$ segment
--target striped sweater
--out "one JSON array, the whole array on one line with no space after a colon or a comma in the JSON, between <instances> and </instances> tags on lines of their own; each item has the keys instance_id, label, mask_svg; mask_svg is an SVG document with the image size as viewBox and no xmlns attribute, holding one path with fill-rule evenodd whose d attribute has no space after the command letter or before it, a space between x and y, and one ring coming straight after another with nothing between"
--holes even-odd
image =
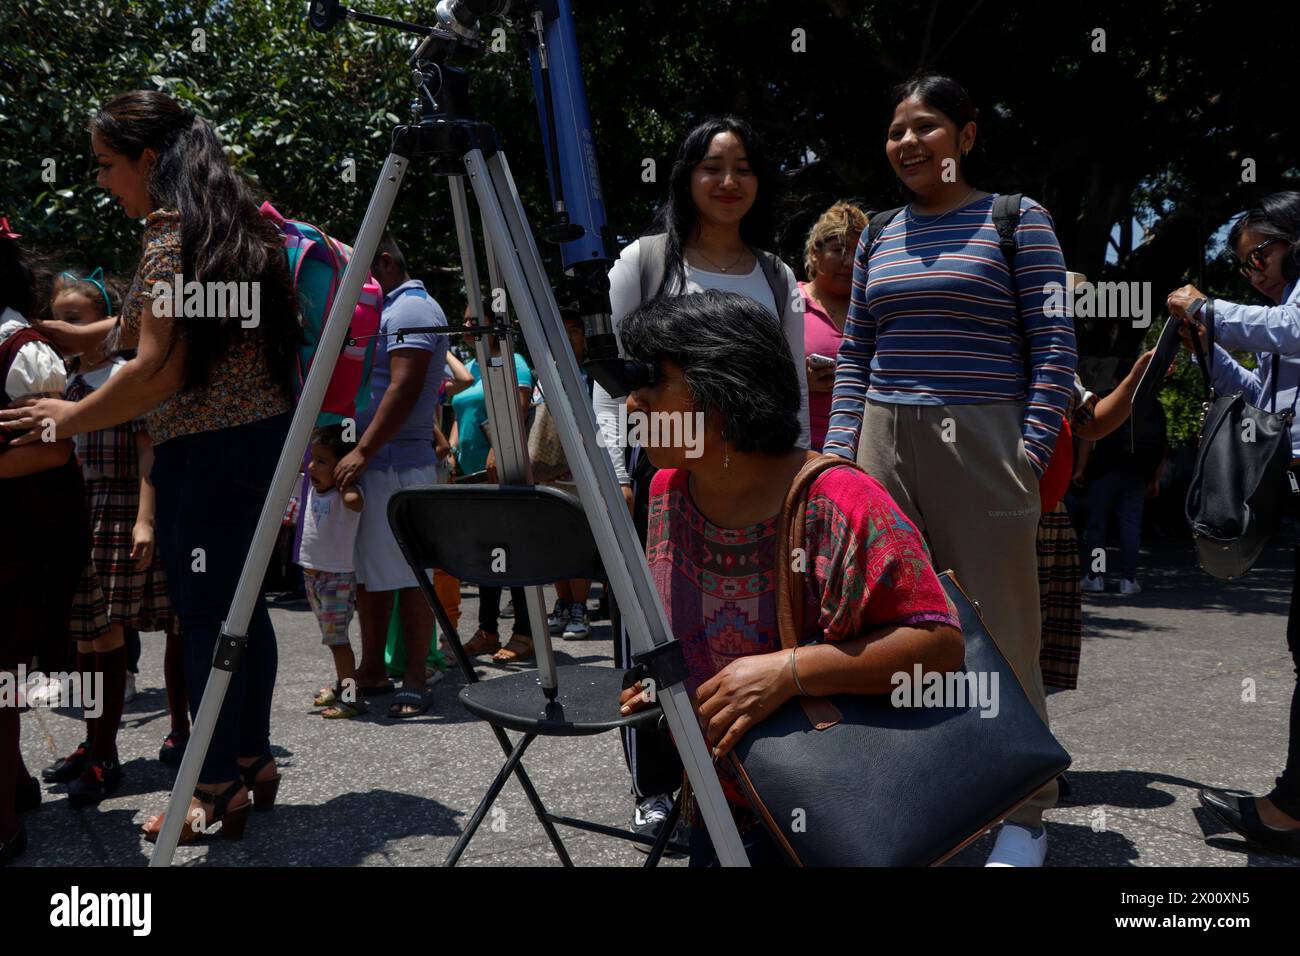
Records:
<instances>
[{"instance_id":1,"label":"striped sweater","mask_svg":"<svg viewBox=\"0 0 1300 956\"><path fill-rule=\"evenodd\" d=\"M858 247L851 302L838 361L830 423L823 451L855 459L866 398L889 404L933 405L1027 401L1022 433L1026 452L1039 477L1050 458L1071 392L1077 356L1072 316L1050 317L1044 309L1048 282L1065 285L1064 263L1049 213L1032 199L1022 198L1015 259L1017 303L992 219L993 196L940 216L919 216L906 206L882 232L867 260L862 240ZM1024 367L1027 337L1030 368Z\"/></svg>"}]
</instances>

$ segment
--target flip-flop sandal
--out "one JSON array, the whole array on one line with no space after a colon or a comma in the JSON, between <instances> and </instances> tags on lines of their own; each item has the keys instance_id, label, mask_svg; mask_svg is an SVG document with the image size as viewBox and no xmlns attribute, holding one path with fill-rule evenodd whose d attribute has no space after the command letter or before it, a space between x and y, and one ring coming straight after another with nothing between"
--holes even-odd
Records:
<instances>
[{"instance_id":1,"label":"flip-flop sandal","mask_svg":"<svg viewBox=\"0 0 1300 956\"><path fill-rule=\"evenodd\" d=\"M364 697L369 697L384 696L394 692L396 688L392 681L386 681L385 683L371 686L364 686L358 685L356 690Z\"/></svg>"},{"instance_id":2,"label":"flip-flop sandal","mask_svg":"<svg viewBox=\"0 0 1300 956\"><path fill-rule=\"evenodd\" d=\"M499 635L493 635L479 629L471 640L463 645L463 649L467 656L477 656L495 652L501 647Z\"/></svg>"},{"instance_id":3,"label":"flip-flop sandal","mask_svg":"<svg viewBox=\"0 0 1300 956\"><path fill-rule=\"evenodd\" d=\"M510 663L530 659L534 656L533 639L528 636L514 634L508 643L493 655L492 660L501 663Z\"/></svg>"},{"instance_id":4,"label":"flip-flop sandal","mask_svg":"<svg viewBox=\"0 0 1300 956\"><path fill-rule=\"evenodd\" d=\"M313 701L313 706L318 707L328 707L338 702L340 696L342 692L341 684L337 684L332 688L322 688Z\"/></svg>"},{"instance_id":5,"label":"flip-flop sandal","mask_svg":"<svg viewBox=\"0 0 1300 956\"><path fill-rule=\"evenodd\" d=\"M322 712L321 716L325 719L347 719L356 717L368 711L368 707L363 700L355 703L348 703L340 700Z\"/></svg>"},{"instance_id":6,"label":"flip-flop sandal","mask_svg":"<svg viewBox=\"0 0 1300 956\"><path fill-rule=\"evenodd\" d=\"M388 715L391 719L408 719L423 715L428 710L432 699L431 695L425 694L412 690L402 690L395 694L390 704ZM410 706L418 709L410 712L402 711L404 706Z\"/></svg>"}]
</instances>

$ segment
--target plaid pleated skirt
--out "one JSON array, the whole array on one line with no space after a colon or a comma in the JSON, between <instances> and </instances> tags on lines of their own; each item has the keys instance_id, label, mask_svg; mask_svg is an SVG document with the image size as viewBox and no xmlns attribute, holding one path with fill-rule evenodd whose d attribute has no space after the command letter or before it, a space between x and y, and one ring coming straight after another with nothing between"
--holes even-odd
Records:
<instances>
[{"instance_id":1,"label":"plaid pleated skirt","mask_svg":"<svg viewBox=\"0 0 1300 956\"><path fill-rule=\"evenodd\" d=\"M1042 640L1040 656L1041 672L1045 686L1075 690L1077 684L1082 638L1082 614L1078 541L1069 516L1063 503L1058 502L1054 509L1040 518L1037 534L1037 551L1042 622Z\"/></svg>"},{"instance_id":2,"label":"plaid pleated skirt","mask_svg":"<svg viewBox=\"0 0 1300 956\"><path fill-rule=\"evenodd\" d=\"M150 566L142 571L136 569L131 558L132 538L139 502L139 483L138 479L86 478L85 483L93 536L91 560L83 572L72 609L71 633L74 640L85 642L107 635L112 623L132 627L140 631L176 631L178 626L166 590L166 581L159 550L155 545Z\"/></svg>"}]
</instances>

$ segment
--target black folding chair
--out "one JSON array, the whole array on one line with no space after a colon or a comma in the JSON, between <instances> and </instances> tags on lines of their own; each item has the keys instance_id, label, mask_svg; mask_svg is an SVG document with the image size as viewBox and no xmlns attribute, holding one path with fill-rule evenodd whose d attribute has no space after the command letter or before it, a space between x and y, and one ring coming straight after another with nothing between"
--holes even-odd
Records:
<instances>
[{"instance_id":1,"label":"black folding chair","mask_svg":"<svg viewBox=\"0 0 1300 956\"><path fill-rule=\"evenodd\" d=\"M599 555L582 507L574 497L547 486L452 485L402 490L389 499L388 519L401 550L445 633L457 634L425 570L435 567L463 581L499 587L534 586L570 579L604 577ZM658 704L628 716L621 715L618 700L625 674L616 668L586 665L557 666L558 695L552 702L544 697L533 669L480 682L458 639L451 648L468 682L458 696L467 710L488 722L507 758L443 865L455 865L513 772L563 865L573 865L554 825L558 824L652 846L645 865L656 866L667 847L683 853L688 849L669 840L681 809L676 801L656 840L627 830L549 813L537 794L521 762L527 748L537 736L589 736L625 727L642 727L658 721L662 711ZM513 745L504 730L508 728L524 735ZM516 614L527 614L527 608L516 608Z\"/></svg>"}]
</instances>

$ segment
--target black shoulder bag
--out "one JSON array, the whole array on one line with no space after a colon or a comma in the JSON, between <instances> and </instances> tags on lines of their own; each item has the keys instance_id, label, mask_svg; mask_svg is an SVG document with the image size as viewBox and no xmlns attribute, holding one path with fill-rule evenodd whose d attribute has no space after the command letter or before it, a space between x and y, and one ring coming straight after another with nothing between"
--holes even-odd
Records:
<instances>
[{"instance_id":1,"label":"black shoulder bag","mask_svg":"<svg viewBox=\"0 0 1300 956\"><path fill-rule=\"evenodd\" d=\"M984 626L979 611L948 571L939 578L960 619L965 645L964 665L951 675L935 675L946 687L966 689L931 707L918 686L899 700L928 706L895 706L892 694L795 697L748 731L727 758L757 815L793 864L815 866L919 866L939 864L1007 816L1070 765L1070 759L1034 709L1020 679ZM779 526L778 548L784 556L803 546L806 499L814 477L829 467L857 467L834 455L811 456L788 491ZM779 631L783 648L792 649L802 640L803 574L794 570L790 559L777 561ZM981 709L974 686L981 681L996 707Z\"/></svg>"},{"instance_id":2,"label":"black shoulder bag","mask_svg":"<svg viewBox=\"0 0 1300 956\"><path fill-rule=\"evenodd\" d=\"M1214 326L1213 303L1207 300L1202 310L1209 340L1209 353L1204 355L1199 334L1193 334L1193 345L1204 380L1206 392L1197 458L1186 500L1185 515L1193 533L1199 564L1207 573L1227 581L1248 573L1279 524L1285 508L1291 451L1290 432L1295 406L1279 414L1276 409L1281 357L1272 355L1271 382L1271 412L1249 405L1243 393L1217 397L1212 386L1211 365L1214 355Z\"/></svg>"}]
</instances>

